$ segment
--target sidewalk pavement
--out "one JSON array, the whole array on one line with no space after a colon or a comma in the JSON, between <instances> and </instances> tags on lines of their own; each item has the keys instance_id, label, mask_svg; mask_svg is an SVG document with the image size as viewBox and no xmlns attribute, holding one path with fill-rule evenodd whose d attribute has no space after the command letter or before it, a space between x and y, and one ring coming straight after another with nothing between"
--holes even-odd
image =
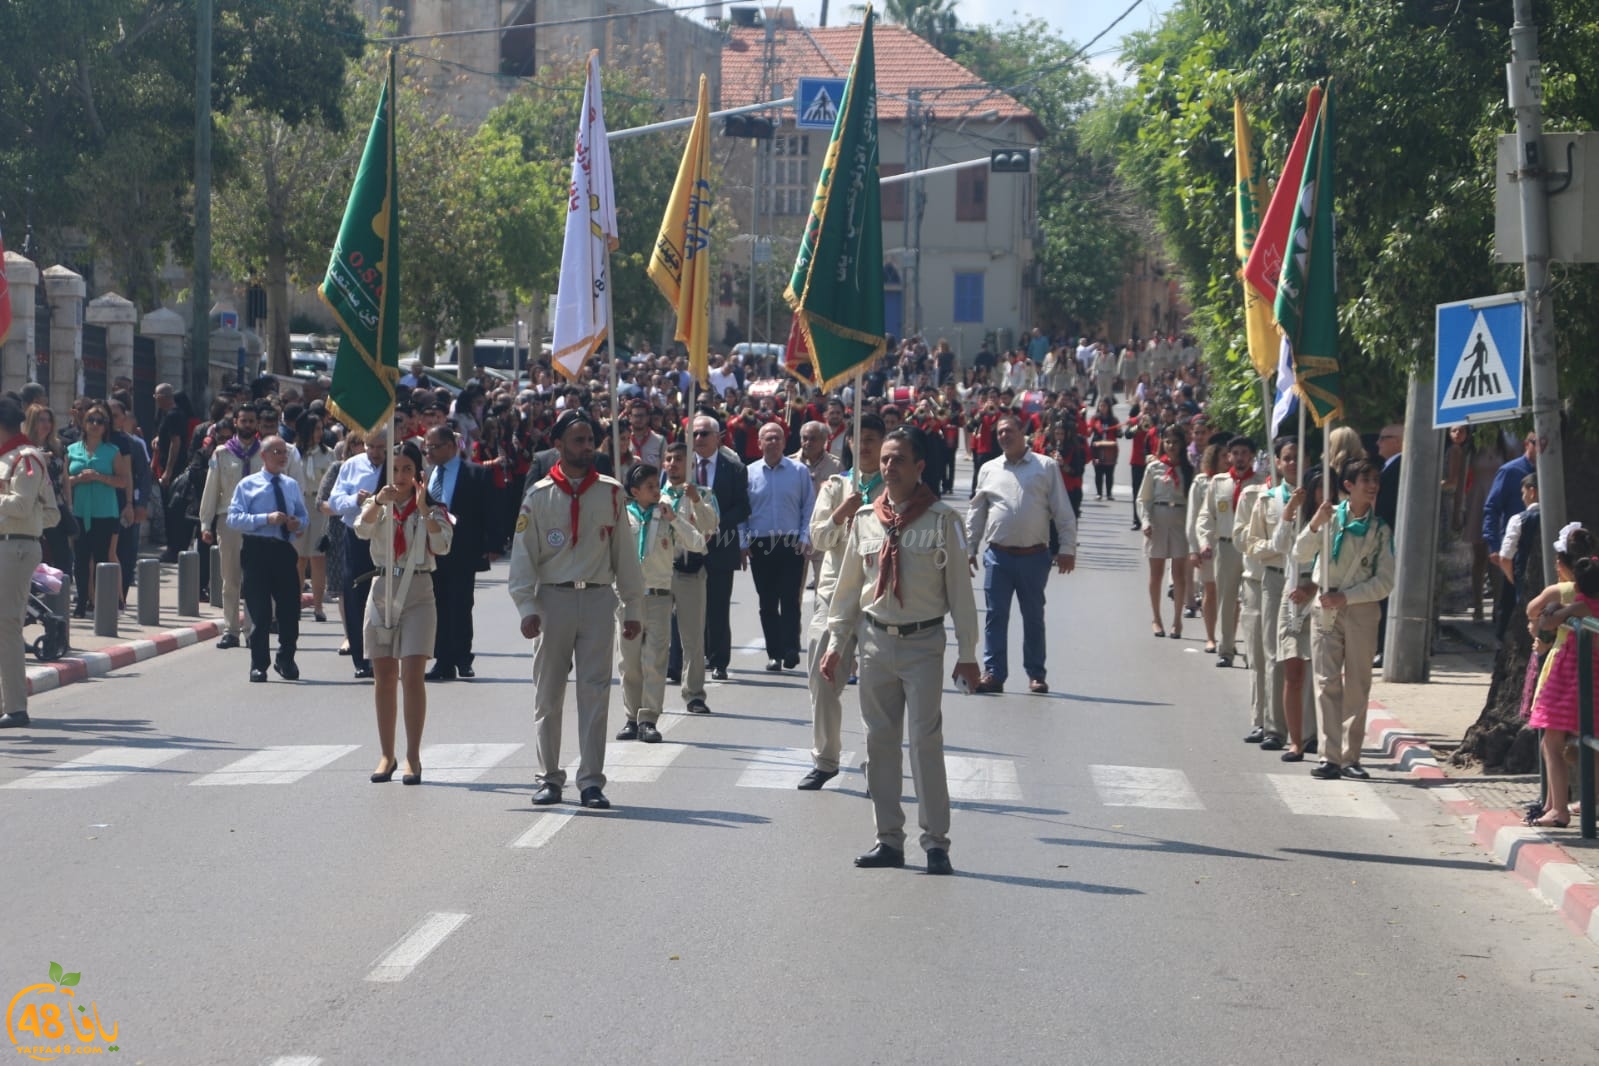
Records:
<instances>
[{"instance_id":1,"label":"sidewalk pavement","mask_svg":"<svg viewBox=\"0 0 1599 1066\"><path fill-rule=\"evenodd\" d=\"M1575 816L1569 830L1540 830L1523 825L1524 807L1539 797L1538 775L1484 775L1477 769L1458 769L1443 762L1479 715L1486 700L1495 654L1491 623L1473 623L1469 618L1445 618L1431 664L1431 679L1427 684L1409 685L1373 681L1366 745L1391 757L1394 766L1424 783L1480 846L1560 913L1583 935L1599 945L1599 842L1580 839Z\"/></svg>"}]
</instances>

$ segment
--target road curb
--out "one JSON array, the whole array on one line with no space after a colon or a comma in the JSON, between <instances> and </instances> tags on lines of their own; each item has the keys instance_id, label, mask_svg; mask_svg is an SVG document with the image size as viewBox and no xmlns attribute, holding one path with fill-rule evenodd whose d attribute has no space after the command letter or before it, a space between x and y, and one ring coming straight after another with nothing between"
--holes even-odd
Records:
<instances>
[{"instance_id":1,"label":"road curb","mask_svg":"<svg viewBox=\"0 0 1599 1066\"><path fill-rule=\"evenodd\" d=\"M1454 789L1448 786L1430 790L1484 850L1568 920L1577 931L1599 946L1599 882L1555 840L1537 828L1526 826L1516 812L1488 809L1474 800L1453 795ZM1415 779L1433 784L1449 781L1424 738L1389 716L1383 704L1370 702L1367 735L1375 737L1375 746Z\"/></svg>"},{"instance_id":2,"label":"road curb","mask_svg":"<svg viewBox=\"0 0 1599 1066\"><path fill-rule=\"evenodd\" d=\"M217 637L220 632L220 622L207 621L158 633L151 637L95 651L68 656L56 661L28 667L28 695L36 695L92 678L102 677L116 670Z\"/></svg>"}]
</instances>

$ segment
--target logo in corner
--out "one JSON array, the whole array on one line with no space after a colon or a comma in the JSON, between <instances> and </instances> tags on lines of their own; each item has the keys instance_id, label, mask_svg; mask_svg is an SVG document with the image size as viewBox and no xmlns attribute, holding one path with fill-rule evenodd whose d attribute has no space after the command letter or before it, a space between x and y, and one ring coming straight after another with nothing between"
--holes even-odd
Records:
<instances>
[{"instance_id":1,"label":"logo in corner","mask_svg":"<svg viewBox=\"0 0 1599 1066\"><path fill-rule=\"evenodd\" d=\"M66 972L59 963L50 962L49 981L24 987L10 999L6 1013L6 1033L19 1053L37 1062L50 1062L61 1056L119 1051L117 1023L113 1022L107 1027L99 1015L97 1002L86 1006L76 1001L80 973Z\"/></svg>"}]
</instances>

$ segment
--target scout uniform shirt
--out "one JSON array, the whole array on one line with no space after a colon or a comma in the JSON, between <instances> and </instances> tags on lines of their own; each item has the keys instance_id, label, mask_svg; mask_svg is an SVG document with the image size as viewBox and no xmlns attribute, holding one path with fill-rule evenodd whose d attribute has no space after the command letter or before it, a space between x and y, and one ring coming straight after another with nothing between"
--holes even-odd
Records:
<instances>
[{"instance_id":1,"label":"scout uniform shirt","mask_svg":"<svg viewBox=\"0 0 1599 1066\"><path fill-rule=\"evenodd\" d=\"M524 498L516 524L508 588L522 618L543 613L539 593L540 585L580 582L614 586L621 603L623 621L638 621L644 586L636 545L626 513L626 498L619 481L597 474L592 482L576 497L578 518L574 537L573 498L549 476L537 482Z\"/></svg>"},{"instance_id":2,"label":"scout uniform shirt","mask_svg":"<svg viewBox=\"0 0 1599 1066\"><path fill-rule=\"evenodd\" d=\"M1242 525L1235 530L1236 515L1233 500L1235 481L1228 469L1210 478L1204 498L1196 519L1196 530L1202 550L1209 548L1214 552L1219 541L1230 540L1244 531ZM1263 476L1253 471L1244 483L1245 487L1263 483Z\"/></svg>"},{"instance_id":3,"label":"scout uniform shirt","mask_svg":"<svg viewBox=\"0 0 1599 1066\"><path fill-rule=\"evenodd\" d=\"M1263 577L1265 561L1250 551L1250 530L1256 514L1270 487L1268 482L1249 483L1240 495L1237 510L1234 516L1234 545L1243 557L1243 573L1248 580L1260 581ZM1281 567L1281 560L1273 560L1271 565Z\"/></svg>"},{"instance_id":4,"label":"scout uniform shirt","mask_svg":"<svg viewBox=\"0 0 1599 1066\"><path fill-rule=\"evenodd\" d=\"M856 515L847 540L827 621L834 641L841 645L845 637L853 635L864 614L886 625L909 625L952 616L957 638L957 663L976 663L979 627L972 584L966 564L967 548L959 517L949 505L938 501L900 533L899 589L903 602L889 588L878 596L879 554L886 540L885 531L873 508L863 507Z\"/></svg>"},{"instance_id":5,"label":"scout uniform shirt","mask_svg":"<svg viewBox=\"0 0 1599 1066\"><path fill-rule=\"evenodd\" d=\"M59 519L59 512L43 455L26 437L19 435L0 447L0 512L0 535L39 537L47 526L53 526ZM55 520L48 519L47 510L55 512Z\"/></svg>"},{"instance_id":6,"label":"scout uniform shirt","mask_svg":"<svg viewBox=\"0 0 1599 1066\"><path fill-rule=\"evenodd\" d=\"M707 537L695 520L692 508L684 506L686 494L675 508L663 494L661 502L648 509L641 519L637 507L630 505L626 508L629 525L638 554L644 588L652 590L671 590L673 561L678 551L704 552ZM661 509L664 505L670 513L670 521L663 520Z\"/></svg>"},{"instance_id":7,"label":"scout uniform shirt","mask_svg":"<svg viewBox=\"0 0 1599 1066\"><path fill-rule=\"evenodd\" d=\"M852 523L848 522L836 524L832 521L832 513L846 498L849 493L865 491L866 497L855 517L870 511L872 503L882 494L883 486L880 474L869 475L861 485L856 483L856 471L829 477L819 490L811 517L809 534L812 548L824 554L816 585L816 598L823 606L830 602L838 577Z\"/></svg>"},{"instance_id":8,"label":"scout uniform shirt","mask_svg":"<svg viewBox=\"0 0 1599 1066\"><path fill-rule=\"evenodd\" d=\"M692 506L688 502L686 481L683 485L663 484L662 489L662 499L670 504L676 513L690 521L701 535L707 547L710 539L715 536L720 527L719 509L715 497L708 488L698 487L699 502ZM703 552L706 548L692 549L680 540L676 547L680 560L690 552ZM684 507L691 509L684 514Z\"/></svg>"},{"instance_id":9,"label":"scout uniform shirt","mask_svg":"<svg viewBox=\"0 0 1599 1066\"><path fill-rule=\"evenodd\" d=\"M1244 496L1253 500L1238 543L1247 560L1254 560L1258 565L1285 570L1289 562L1281 547L1276 544L1275 533L1282 526L1286 501L1291 491L1285 482L1274 487L1252 486L1245 490Z\"/></svg>"},{"instance_id":10,"label":"scout uniform shirt","mask_svg":"<svg viewBox=\"0 0 1599 1066\"><path fill-rule=\"evenodd\" d=\"M1362 533L1351 527L1346 502L1338 507L1330 524L1333 543L1332 560L1321 550L1328 530L1313 531L1308 522L1295 541L1294 556L1298 562L1315 561L1314 580L1323 592L1342 592L1350 605L1377 602L1388 596L1392 590L1395 577L1392 530L1371 509L1365 517L1365 529Z\"/></svg>"}]
</instances>

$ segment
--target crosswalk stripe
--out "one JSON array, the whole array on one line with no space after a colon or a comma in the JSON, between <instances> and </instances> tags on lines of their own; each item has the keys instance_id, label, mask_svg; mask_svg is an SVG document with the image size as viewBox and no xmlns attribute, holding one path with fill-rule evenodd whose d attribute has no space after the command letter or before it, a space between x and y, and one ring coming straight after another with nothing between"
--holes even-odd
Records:
<instances>
[{"instance_id":1,"label":"crosswalk stripe","mask_svg":"<svg viewBox=\"0 0 1599 1066\"><path fill-rule=\"evenodd\" d=\"M6 783L0 787L16 789L77 789L101 786L129 775L146 771L195 749L176 747L125 746L98 749L56 766L43 769Z\"/></svg>"},{"instance_id":2,"label":"crosswalk stripe","mask_svg":"<svg viewBox=\"0 0 1599 1066\"><path fill-rule=\"evenodd\" d=\"M1175 769L1109 765L1090 765L1090 773L1101 801L1105 806L1134 807L1174 810L1203 810L1204 806L1183 772Z\"/></svg>"},{"instance_id":3,"label":"crosswalk stripe","mask_svg":"<svg viewBox=\"0 0 1599 1066\"><path fill-rule=\"evenodd\" d=\"M551 811L540 815L533 824L508 846L515 848L539 848L548 843L551 838L571 821L575 816L572 812L562 811Z\"/></svg>"},{"instance_id":4,"label":"crosswalk stripe","mask_svg":"<svg viewBox=\"0 0 1599 1066\"><path fill-rule=\"evenodd\" d=\"M955 801L978 802L1019 802L1022 798L1015 762L1010 760L945 754L946 776L950 798Z\"/></svg>"},{"instance_id":5,"label":"crosswalk stripe","mask_svg":"<svg viewBox=\"0 0 1599 1066\"><path fill-rule=\"evenodd\" d=\"M1267 774L1267 778L1285 805L1293 814L1377 820L1398 820L1398 816L1369 784L1338 781L1324 781L1304 775Z\"/></svg>"},{"instance_id":6,"label":"crosswalk stripe","mask_svg":"<svg viewBox=\"0 0 1599 1066\"><path fill-rule=\"evenodd\" d=\"M746 767L735 782L738 788L795 789L802 777L814 767L810 748L758 748L748 752ZM853 762L854 752L842 752L839 761L841 767L849 766Z\"/></svg>"},{"instance_id":7,"label":"crosswalk stripe","mask_svg":"<svg viewBox=\"0 0 1599 1066\"><path fill-rule=\"evenodd\" d=\"M633 741L607 743L604 772L609 783L652 783L658 780L664 771L685 749L681 744L645 744ZM566 767L569 777L575 777L581 760L575 760Z\"/></svg>"},{"instance_id":8,"label":"crosswalk stripe","mask_svg":"<svg viewBox=\"0 0 1599 1066\"><path fill-rule=\"evenodd\" d=\"M291 745L270 747L252 753L192 782L197 786L277 785L295 783L315 771L358 749L359 745Z\"/></svg>"},{"instance_id":9,"label":"crosswalk stripe","mask_svg":"<svg viewBox=\"0 0 1599 1066\"><path fill-rule=\"evenodd\" d=\"M367 981L390 983L402 981L434 950L470 916L464 913L434 912L427 915L379 959L366 977Z\"/></svg>"},{"instance_id":10,"label":"crosswalk stripe","mask_svg":"<svg viewBox=\"0 0 1599 1066\"><path fill-rule=\"evenodd\" d=\"M321 1066L323 1061L320 1057L310 1056L280 1056L272 1061L268 1066Z\"/></svg>"},{"instance_id":11,"label":"crosswalk stripe","mask_svg":"<svg viewBox=\"0 0 1599 1066\"><path fill-rule=\"evenodd\" d=\"M462 783L475 781L523 747L521 743L457 743L424 746L421 753L424 780L433 783Z\"/></svg>"}]
</instances>

